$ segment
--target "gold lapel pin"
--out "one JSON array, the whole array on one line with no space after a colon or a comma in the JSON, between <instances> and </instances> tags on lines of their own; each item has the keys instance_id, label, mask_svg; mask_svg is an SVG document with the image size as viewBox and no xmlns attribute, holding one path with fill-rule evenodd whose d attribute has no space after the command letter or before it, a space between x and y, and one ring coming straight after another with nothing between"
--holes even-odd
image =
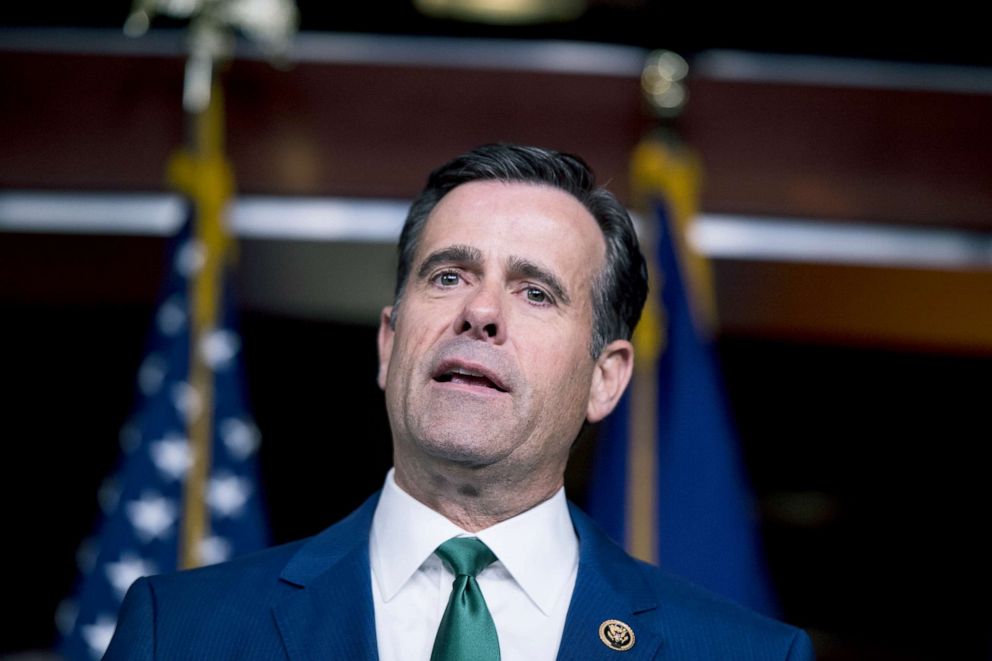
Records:
<instances>
[{"instance_id":1,"label":"gold lapel pin","mask_svg":"<svg viewBox=\"0 0 992 661\"><path fill-rule=\"evenodd\" d=\"M613 619L603 621L599 628L599 634L600 638L605 645L611 649L618 651L626 651L632 648L635 642L635 636L633 631L626 623Z\"/></svg>"}]
</instances>

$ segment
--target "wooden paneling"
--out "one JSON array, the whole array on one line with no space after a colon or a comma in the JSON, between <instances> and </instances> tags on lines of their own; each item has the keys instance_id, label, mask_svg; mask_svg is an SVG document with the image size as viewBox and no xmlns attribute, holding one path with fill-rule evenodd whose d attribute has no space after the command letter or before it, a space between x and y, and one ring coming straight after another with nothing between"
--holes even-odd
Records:
<instances>
[{"instance_id":1,"label":"wooden paneling","mask_svg":"<svg viewBox=\"0 0 992 661\"><path fill-rule=\"evenodd\" d=\"M703 205L708 211L859 220L992 230L992 131L987 130L992 111L992 94L752 83L697 78L691 83L692 99L683 123L686 138L704 156L707 178Z\"/></svg>"},{"instance_id":2,"label":"wooden paneling","mask_svg":"<svg viewBox=\"0 0 992 661\"><path fill-rule=\"evenodd\" d=\"M227 70L228 148L238 179L239 190L246 193L410 197L421 188L429 170L479 143L504 141L540 144L582 154L621 196L625 194L628 155L649 123L641 113L638 79L612 76L393 65L301 63L284 72L261 62L237 61ZM170 152L182 141L182 62L164 57L79 56L0 52L0 83L5 91L0 109L5 145L0 162L0 187L117 190L163 190L163 167Z\"/></svg>"},{"instance_id":3,"label":"wooden paneling","mask_svg":"<svg viewBox=\"0 0 992 661\"><path fill-rule=\"evenodd\" d=\"M321 62L311 59L282 72L260 61L238 60L227 71L228 147L241 193L406 198L416 194L430 169L473 145L500 140L542 144L582 154L620 197L626 200L629 153L652 124L642 105L636 73L607 75L434 64L406 64L392 59ZM817 84L750 82L698 75L691 82L691 100L679 129L705 161L704 211L917 226L992 231L992 95ZM163 168L170 153L182 140L182 64L178 56L50 53L0 49L0 189L111 190L165 190ZM717 285L722 333L992 352L992 269L963 271L719 260ZM127 250L100 249L101 269L85 275L90 260L58 257L67 244L57 239L13 239L21 268L8 264L0 292L23 300L17 289L34 270L61 273L75 264L75 277L41 280L27 290L47 300L75 299L100 289L104 272L131 273ZM250 261L266 247L257 243L241 266L248 269L273 260ZM334 301L310 302L300 310L335 310ZM93 251L93 241L79 241L73 249ZM128 301L136 296L134 285L119 296ZM252 272L254 282L269 277Z\"/></svg>"}]
</instances>

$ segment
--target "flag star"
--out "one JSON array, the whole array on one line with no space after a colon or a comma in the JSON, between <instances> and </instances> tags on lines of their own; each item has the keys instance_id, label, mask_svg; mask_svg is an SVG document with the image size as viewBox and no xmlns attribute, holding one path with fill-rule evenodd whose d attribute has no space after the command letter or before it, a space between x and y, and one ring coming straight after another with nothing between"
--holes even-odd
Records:
<instances>
[{"instance_id":1,"label":"flag star","mask_svg":"<svg viewBox=\"0 0 992 661\"><path fill-rule=\"evenodd\" d=\"M116 592L118 599L122 600L128 589L134 581L141 577L157 573L157 569L154 564L131 553L124 552L118 562L107 562L104 568L107 578Z\"/></svg>"},{"instance_id":2,"label":"flag star","mask_svg":"<svg viewBox=\"0 0 992 661\"><path fill-rule=\"evenodd\" d=\"M211 509L220 516L229 517L239 514L243 508L251 492L251 486L248 480L232 475L227 474L215 476L210 480L206 500Z\"/></svg>"},{"instance_id":3,"label":"flag star","mask_svg":"<svg viewBox=\"0 0 992 661\"><path fill-rule=\"evenodd\" d=\"M233 457L239 460L244 460L256 452L260 444L260 435L255 425L240 418L227 418L220 423L220 435L223 443Z\"/></svg>"},{"instance_id":4,"label":"flag star","mask_svg":"<svg viewBox=\"0 0 992 661\"><path fill-rule=\"evenodd\" d=\"M116 619L112 616L102 613L94 624L81 626L82 635L88 646L97 659L101 658L108 648L116 626Z\"/></svg>"},{"instance_id":5,"label":"flag star","mask_svg":"<svg viewBox=\"0 0 992 661\"><path fill-rule=\"evenodd\" d=\"M192 453L186 438L174 433L169 433L163 439L153 442L149 448L150 454L153 462L158 469L165 477L174 481L183 478L193 463Z\"/></svg>"},{"instance_id":6,"label":"flag star","mask_svg":"<svg viewBox=\"0 0 992 661\"><path fill-rule=\"evenodd\" d=\"M146 357L139 368L138 375L138 384L141 391L145 396L150 396L155 394L161 387L166 375L167 369L167 365L163 357L153 352Z\"/></svg>"},{"instance_id":7,"label":"flag star","mask_svg":"<svg viewBox=\"0 0 992 661\"><path fill-rule=\"evenodd\" d=\"M180 381L174 384L171 391L172 402L183 419L188 423L196 419L202 411L203 407L202 399L199 393L193 386L188 383Z\"/></svg>"},{"instance_id":8,"label":"flag star","mask_svg":"<svg viewBox=\"0 0 992 661\"><path fill-rule=\"evenodd\" d=\"M182 244L177 251L174 264L176 271L182 276L187 277L199 271L203 266L206 260L206 254L202 243L194 239L191 239Z\"/></svg>"},{"instance_id":9,"label":"flag star","mask_svg":"<svg viewBox=\"0 0 992 661\"><path fill-rule=\"evenodd\" d=\"M140 499L131 501L126 504L125 509L128 518L134 528L143 541L147 542L153 539L167 537L177 518L177 506L171 501L153 493L144 493Z\"/></svg>"},{"instance_id":10,"label":"flag star","mask_svg":"<svg viewBox=\"0 0 992 661\"><path fill-rule=\"evenodd\" d=\"M201 540L198 546L200 561L205 565L215 564L226 560L230 558L232 551L232 544L227 540L218 536L213 536Z\"/></svg>"},{"instance_id":11,"label":"flag star","mask_svg":"<svg viewBox=\"0 0 992 661\"><path fill-rule=\"evenodd\" d=\"M240 340L236 333L229 330L215 329L205 334L201 339L199 346L201 356L208 366L215 370L227 368L240 349Z\"/></svg>"},{"instance_id":12,"label":"flag star","mask_svg":"<svg viewBox=\"0 0 992 661\"><path fill-rule=\"evenodd\" d=\"M156 314L156 323L160 332L167 336L174 336L180 332L186 324L187 320L187 315L182 297L178 295L174 295L168 299L161 305Z\"/></svg>"}]
</instances>

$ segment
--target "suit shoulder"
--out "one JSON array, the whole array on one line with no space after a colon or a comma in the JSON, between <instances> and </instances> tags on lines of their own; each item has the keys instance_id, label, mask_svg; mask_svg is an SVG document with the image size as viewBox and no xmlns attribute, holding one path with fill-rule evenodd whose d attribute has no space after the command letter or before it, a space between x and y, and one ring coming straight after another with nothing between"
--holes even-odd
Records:
<instances>
[{"instance_id":1,"label":"suit shoulder","mask_svg":"<svg viewBox=\"0 0 992 661\"><path fill-rule=\"evenodd\" d=\"M120 623L108 651L108 659L159 658L164 659L269 659L286 657L283 640L275 612L291 603L302 604L295 597L309 580L318 580L345 556L360 557L363 548L367 556L368 522L375 504L374 497L352 515L312 537L242 556L231 561L200 568L138 579L129 591L122 606Z\"/></svg>"},{"instance_id":2,"label":"suit shoulder","mask_svg":"<svg viewBox=\"0 0 992 661\"><path fill-rule=\"evenodd\" d=\"M302 540L255 552L224 562L199 568L148 577L147 581L157 600L208 602L214 599L230 600L241 594L256 600L263 594L272 590L282 570L306 540Z\"/></svg>"},{"instance_id":3,"label":"suit shoulder","mask_svg":"<svg viewBox=\"0 0 992 661\"><path fill-rule=\"evenodd\" d=\"M695 637L706 641L706 646L715 650L723 648L739 650L743 640L756 651L762 650L755 658L812 659L813 653L809 638L801 629L765 616L650 564L637 560L638 569L658 601L658 614L673 631L673 639L689 640Z\"/></svg>"},{"instance_id":4,"label":"suit shoulder","mask_svg":"<svg viewBox=\"0 0 992 661\"><path fill-rule=\"evenodd\" d=\"M621 596L636 618L637 626L645 626L659 635L668 649L667 658L690 659L733 659L737 661L763 661L767 660L808 661L814 658L808 636L799 629L763 616L659 568L636 559L625 552L576 506L570 504L570 512L580 543L580 573L607 586L601 593Z\"/></svg>"},{"instance_id":5,"label":"suit shoulder","mask_svg":"<svg viewBox=\"0 0 992 661\"><path fill-rule=\"evenodd\" d=\"M374 494L358 510L314 536L244 555L232 560L200 568L148 577L147 583L156 604L188 608L207 607L230 608L233 604L240 608L256 608L269 605L281 592L292 591L302 584L301 577L308 578L318 574L338 560L341 555L367 543L368 530L378 495Z\"/></svg>"},{"instance_id":6,"label":"suit shoulder","mask_svg":"<svg viewBox=\"0 0 992 661\"><path fill-rule=\"evenodd\" d=\"M163 658L170 659L246 658L282 658L282 653L270 612L280 589L290 589L278 580L281 570L303 542L296 542L243 556L230 561L201 568L141 578L130 587L122 607L117 628L105 658L111 660Z\"/></svg>"}]
</instances>

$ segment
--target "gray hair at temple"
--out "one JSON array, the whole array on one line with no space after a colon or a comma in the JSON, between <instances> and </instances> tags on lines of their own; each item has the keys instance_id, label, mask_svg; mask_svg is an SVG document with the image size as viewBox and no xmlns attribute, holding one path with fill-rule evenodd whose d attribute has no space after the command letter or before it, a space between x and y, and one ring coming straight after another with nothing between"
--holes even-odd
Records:
<instances>
[{"instance_id":1,"label":"gray hair at temple","mask_svg":"<svg viewBox=\"0 0 992 661\"><path fill-rule=\"evenodd\" d=\"M402 230L398 247L399 252L394 307L391 323L395 322L421 233L433 209L446 194L461 184L481 180L542 184L563 190L577 199L597 221L606 243L605 266L594 280L592 296L594 315L590 351L595 360L609 342L618 339L630 339L640 316L647 294L647 270L630 217L623 205L606 189L596 186L593 172L580 157L543 148L506 144L488 144L470 151L437 168L429 176L425 188L412 204Z\"/></svg>"}]
</instances>

